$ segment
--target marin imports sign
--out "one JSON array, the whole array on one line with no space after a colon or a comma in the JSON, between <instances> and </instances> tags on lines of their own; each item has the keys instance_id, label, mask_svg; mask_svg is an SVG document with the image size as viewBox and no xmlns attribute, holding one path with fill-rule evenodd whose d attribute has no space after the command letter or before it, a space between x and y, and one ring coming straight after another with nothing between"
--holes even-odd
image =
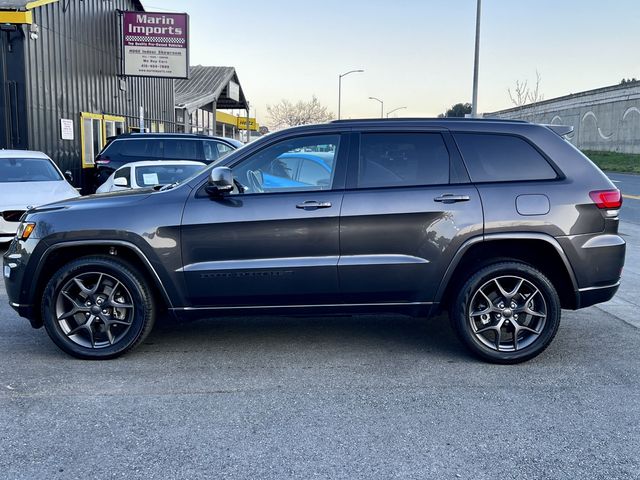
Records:
<instances>
[{"instance_id":1,"label":"marin imports sign","mask_svg":"<svg viewBox=\"0 0 640 480\"><path fill-rule=\"evenodd\" d=\"M175 78L188 78L188 27L189 19L187 14L136 12L123 12L123 53L124 75Z\"/></svg>"}]
</instances>

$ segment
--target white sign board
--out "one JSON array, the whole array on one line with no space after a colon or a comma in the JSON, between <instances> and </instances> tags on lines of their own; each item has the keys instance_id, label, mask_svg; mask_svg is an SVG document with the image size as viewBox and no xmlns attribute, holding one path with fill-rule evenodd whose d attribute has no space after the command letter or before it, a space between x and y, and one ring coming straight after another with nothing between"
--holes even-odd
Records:
<instances>
[{"instance_id":1,"label":"white sign board","mask_svg":"<svg viewBox=\"0 0 640 480\"><path fill-rule=\"evenodd\" d=\"M228 97L233 100L237 102L240 100L240 89L239 84L233 81L230 81L228 85Z\"/></svg>"},{"instance_id":2,"label":"white sign board","mask_svg":"<svg viewBox=\"0 0 640 480\"><path fill-rule=\"evenodd\" d=\"M73 120L69 119L61 119L61 140L74 140L74 124Z\"/></svg>"},{"instance_id":3,"label":"white sign board","mask_svg":"<svg viewBox=\"0 0 640 480\"><path fill-rule=\"evenodd\" d=\"M176 78L188 78L188 14L137 12L123 12L123 42L124 74L131 76L142 76Z\"/></svg>"}]
</instances>

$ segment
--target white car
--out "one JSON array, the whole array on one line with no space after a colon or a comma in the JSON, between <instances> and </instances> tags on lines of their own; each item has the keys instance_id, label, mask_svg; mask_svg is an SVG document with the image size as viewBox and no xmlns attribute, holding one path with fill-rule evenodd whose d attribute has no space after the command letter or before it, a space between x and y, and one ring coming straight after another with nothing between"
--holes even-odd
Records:
<instances>
[{"instance_id":1,"label":"white car","mask_svg":"<svg viewBox=\"0 0 640 480\"><path fill-rule=\"evenodd\" d=\"M15 235L19 224L19 219L28 208L39 206L79 196L78 191L69 183L56 164L44 153L35 151L19 150L0 150L0 244L11 241ZM66 172L69 177L70 173Z\"/></svg>"},{"instance_id":2,"label":"white car","mask_svg":"<svg viewBox=\"0 0 640 480\"><path fill-rule=\"evenodd\" d=\"M96 191L96 193L103 193L131 189L152 187L158 185L164 185L179 182L189 177L206 166L205 163L194 161L141 161L126 164L114 171L100 187Z\"/></svg>"}]
</instances>

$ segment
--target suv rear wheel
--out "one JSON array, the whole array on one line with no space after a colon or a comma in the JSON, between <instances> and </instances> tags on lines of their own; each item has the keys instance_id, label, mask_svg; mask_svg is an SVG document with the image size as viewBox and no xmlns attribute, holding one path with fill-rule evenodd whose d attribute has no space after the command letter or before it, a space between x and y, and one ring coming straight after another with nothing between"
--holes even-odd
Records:
<instances>
[{"instance_id":1,"label":"suv rear wheel","mask_svg":"<svg viewBox=\"0 0 640 480\"><path fill-rule=\"evenodd\" d=\"M488 361L507 364L523 362L540 354L550 343L558 330L560 319L560 302L553 284L538 270L522 262L510 261L490 265L474 273L462 287L452 308L450 317L454 328L462 341L473 352Z\"/></svg>"},{"instance_id":2,"label":"suv rear wheel","mask_svg":"<svg viewBox=\"0 0 640 480\"><path fill-rule=\"evenodd\" d=\"M138 344L149 334L155 319L155 308L151 292L143 276L129 264L116 258L103 256L92 256L78 259L64 266L53 275L45 288L42 305L42 315L47 333L57 346L70 355L85 359L105 359L117 357Z\"/></svg>"}]
</instances>

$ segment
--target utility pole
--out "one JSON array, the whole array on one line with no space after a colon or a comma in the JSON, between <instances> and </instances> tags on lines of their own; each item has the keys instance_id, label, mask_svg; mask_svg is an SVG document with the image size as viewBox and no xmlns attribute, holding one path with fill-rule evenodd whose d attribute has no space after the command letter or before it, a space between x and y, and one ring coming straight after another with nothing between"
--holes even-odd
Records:
<instances>
[{"instance_id":1,"label":"utility pole","mask_svg":"<svg viewBox=\"0 0 640 480\"><path fill-rule=\"evenodd\" d=\"M381 104L381 114L380 118L384 118L384 104L382 100L378 98L374 97L368 97L369 99L377 101Z\"/></svg>"},{"instance_id":2,"label":"utility pole","mask_svg":"<svg viewBox=\"0 0 640 480\"><path fill-rule=\"evenodd\" d=\"M472 110L471 114L472 118L477 118L478 114L477 110L478 86L479 61L480 33L481 7L481 0L477 0L476 30L475 43L474 71L473 80L472 106Z\"/></svg>"},{"instance_id":3,"label":"utility pole","mask_svg":"<svg viewBox=\"0 0 640 480\"><path fill-rule=\"evenodd\" d=\"M352 73L361 73L365 71L361 69L357 69L359 70L352 70L345 73L339 75L339 79L338 98L338 120L340 120L341 116L341 83L342 77L346 76Z\"/></svg>"},{"instance_id":4,"label":"utility pole","mask_svg":"<svg viewBox=\"0 0 640 480\"><path fill-rule=\"evenodd\" d=\"M245 102L247 103L247 107L246 126L246 143L248 144L250 141L250 107L249 102Z\"/></svg>"}]
</instances>

